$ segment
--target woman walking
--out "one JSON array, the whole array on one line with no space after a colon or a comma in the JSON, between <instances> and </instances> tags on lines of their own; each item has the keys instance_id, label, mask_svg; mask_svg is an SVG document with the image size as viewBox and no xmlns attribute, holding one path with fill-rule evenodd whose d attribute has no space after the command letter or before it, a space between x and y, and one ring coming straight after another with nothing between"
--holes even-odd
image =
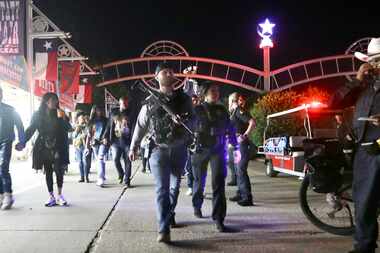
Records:
<instances>
[{"instance_id":1,"label":"woman walking","mask_svg":"<svg viewBox=\"0 0 380 253\"><path fill-rule=\"evenodd\" d=\"M64 112L59 109L59 103L57 94L48 92L43 97L39 109L33 114L30 126L26 130L26 142L32 137L37 129L38 133L33 150L33 168L37 170L44 169L49 196L48 200L45 204L45 206L50 207L57 204L63 206L68 205L62 193L64 172L64 167L69 163L66 144L67 146L67 133L71 130L71 126L64 113ZM58 195L55 199L53 188L53 172L55 172L58 189Z\"/></svg>"}]
</instances>

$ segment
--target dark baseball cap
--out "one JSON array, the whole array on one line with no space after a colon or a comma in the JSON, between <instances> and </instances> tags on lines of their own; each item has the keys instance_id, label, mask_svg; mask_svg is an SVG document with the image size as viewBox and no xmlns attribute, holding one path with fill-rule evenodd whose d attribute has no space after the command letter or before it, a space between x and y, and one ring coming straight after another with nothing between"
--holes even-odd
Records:
<instances>
[{"instance_id":1,"label":"dark baseball cap","mask_svg":"<svg viewBox=\"0 0 380 253\"><path fill-rule=\"evenodd\" d=\"M162 62L164 63L159 63L156 67L155 71L155 75L157 75L161 70L165 69L169 69L173 70L173 67L167 62Z\"/></svg>"}]
</instances>

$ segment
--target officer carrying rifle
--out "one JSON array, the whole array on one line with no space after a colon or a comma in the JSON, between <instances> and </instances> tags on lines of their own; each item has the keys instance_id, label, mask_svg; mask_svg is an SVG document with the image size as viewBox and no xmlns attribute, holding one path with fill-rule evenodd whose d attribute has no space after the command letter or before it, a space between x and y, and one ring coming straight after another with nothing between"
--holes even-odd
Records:
<instances>
[{"instance_id":1,"label":"officer carrying rifle","mask_svg":"<svg viewBox=\"0 0 380 253\"><path fill-rule=\"evenodd\" d=\"M192 140L192 133L188 125L191 121L193 116L193 112L191 99L180 89L174 91L174 77L173 70L168 63L162 63L157 66L155 72L155 78L159 84L159 91L157 92L140 85L141 88L150 93L138 116L130 147L129 158L132 161L136 159L138 147L143 137L147 134L151 136L153 147L151 147L151 152L149 162L155 181L156 189L156 197L158 228L158 233L157 242L170 243L170 228L176 225L174 212L178 197L181 177L185 165L187 154L187 146Z\"/></svg>"}]
</instances>

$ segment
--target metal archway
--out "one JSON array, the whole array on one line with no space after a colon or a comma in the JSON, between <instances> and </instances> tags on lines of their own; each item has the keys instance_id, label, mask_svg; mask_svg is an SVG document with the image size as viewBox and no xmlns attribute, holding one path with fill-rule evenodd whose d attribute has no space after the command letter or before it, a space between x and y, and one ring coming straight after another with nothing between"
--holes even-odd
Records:
<instances>
[{"instance_id":1,"label":"metal archway","mask_svg":"<svg viewBox=\"0 0 380 253\"><path fill-rule=\"evenodd\" d=\"M236 86L256 92L263 92L262 81L263 72L246 66L229 62L218 60L198 57L182 56L155 56L153 57L144 57L118 61L106 64L102 66L102 70L104 78L102 82L97 85L100 87L125 81L140 79L154 80L154 71L153 66L160 62L166 61L171 63L174 67L175 76L178 78L196 78L220 82ZM198 70L196 74L184 74L183 70L189 66L197 66Z\"/></svg>"},{"instance_id":2,"label":"metal archway","mask_svg":"<svg viewBox=\"0 0 380 253\"><path fill-rule=\"evenodd\" d=\"M148 46L143 52L139 58L129 59L108 63L100 67L103 74L103 81L97 85L100 87L126 81L140 79L152 87L157 87L154 77L154 66L160 62L167 61L172 63L177 81L176 88L181 87L186 78L210 80L227 84L260 93L265 92L263 82L264 72L250 67L230 62L214 59L198 57L191 57L185 49L177 43L170 41L158 41ZM350 76L356 74L360 64L354 57L352 53L356 51L364 51L369 42L370 38L364 38L355 42L346 50L346 54L326 57L304 61L271 71L270 74L271 85L269 91L281 91L299 85L313 81L328 78L342 76ZM184 74L183 70L190 66L197 66L197 73Z\"/></svg>"}]
</instances>

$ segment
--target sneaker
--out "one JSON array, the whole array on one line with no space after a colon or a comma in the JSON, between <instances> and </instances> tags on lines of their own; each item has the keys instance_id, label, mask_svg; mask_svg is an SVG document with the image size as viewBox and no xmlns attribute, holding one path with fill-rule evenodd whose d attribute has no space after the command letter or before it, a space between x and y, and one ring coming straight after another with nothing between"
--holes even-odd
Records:
<instances>
[{"instance_id":1,"label":"sneaker","mask_svg":"<svg viewBox=\"0 0 380 253\"><path fill-rule=\"evenodd\" d=\"M240 195L236 195L230 198L228 199L233 202L237 202L241 200L241 199Z\"/></svg>"},{"instance_id":2,"label":"sneaker","mask_svg":"<svg viewBox=\"0 0 380 253\"><path fill-rule=\"evenodd\" d=\"M193 192L192 188L188 188L187 192L185 193L187 196L191 196L193 193Z\"/></svg>"},{"instance_id":3,"label":"sneaker","mask_svg":"<svg viewBox=\"0 0 380 253\"><path fill-rule=\"evenodd\" d=\"M55 198L52 194L46 202L45 201L45 206L47 207L51 207L56 205L56 203L57 205L56 200Z\"/></svg>"},{"instance_id":4,"label":"sneaker","mask_svg":"<svg viewBox=\"0 0 380 253\"><path fill-rule=\"evenodd\" d=\"M3 196L2 204L1 206L1 210L7 210L11 208L14 202L14 200L11 193L4 193Z\"/></svg>"},{"instance_id":5,"label":"sneaker","mask_svg":"<svg viewBox=\"0 0 380 253\"><path fill-rule=\"evenodd\" d=\"M63 196L64 195L59 195L57 200L57 204L61 206L66 206L67 204L67 202Z\"/></svg>"},{"instance_id":6,"label":"sneaker","mask_svg":"<svg viewBox=\"0 0 380 253\"><path fill-rule=\"evenodd\" d=\"M104 185L104 179L100 178L98 178L96 185L100 187L103 187Z\"/></svg>"},{"instance_id":7,"label":"sneaker","mask_svg":"<svg viewBox=\"0 0 380 253\"><path fill-rule=\"evenodd\" d=\"M119 184L123 184L124 182L123 178L124 180L124 176L119 176L118 179L119 180Z\"/></svg>"},{"instance_id":8,"label":"sneaker","mask_svg":"<svg viewBox=\"0 0 380 253\"><path fill-rule=\"evenodd\" d=\"M162 232L164 233L159 233L157 238L157 242L168 243L171 241L170 232Z\"/></svg>"},{"instance_id":9,"label":"sneaker","mask_svg":"<svg viewBox=\"0 0 380 253\"><path fill-rule=\"evenodd\" d=\"M198 218L203 218L203 216L200 208L194 208L194 216Z\"/></svg>"}]
</instances>

